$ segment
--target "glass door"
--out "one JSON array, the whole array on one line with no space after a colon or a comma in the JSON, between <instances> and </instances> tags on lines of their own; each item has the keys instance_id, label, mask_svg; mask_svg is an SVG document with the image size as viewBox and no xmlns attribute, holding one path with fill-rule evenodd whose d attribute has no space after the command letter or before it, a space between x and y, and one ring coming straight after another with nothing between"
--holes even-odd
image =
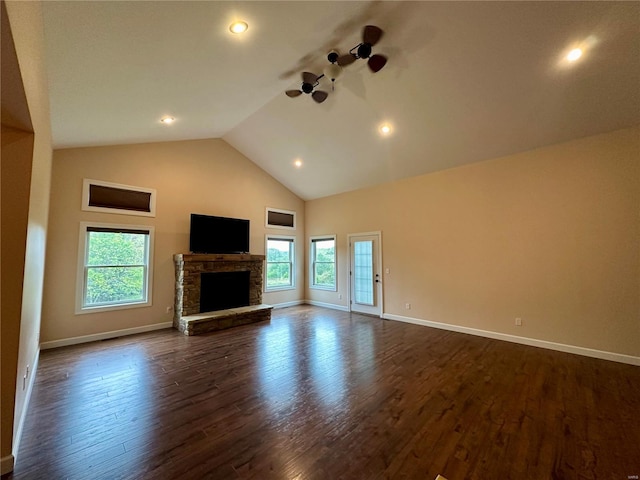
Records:
<instances>
[{"instance_id":1,"label":"glass door","mask_svg":"<svg viewBox=\"0 0 640 480\"><path fill-rule=\"evenodd\" d=\"M380 269L380 233L373 234L355 234L349 236L350 252L350 303L351 311L381 316L382 312L381 304L382 288Z\"/></svg>"}]
</instances>

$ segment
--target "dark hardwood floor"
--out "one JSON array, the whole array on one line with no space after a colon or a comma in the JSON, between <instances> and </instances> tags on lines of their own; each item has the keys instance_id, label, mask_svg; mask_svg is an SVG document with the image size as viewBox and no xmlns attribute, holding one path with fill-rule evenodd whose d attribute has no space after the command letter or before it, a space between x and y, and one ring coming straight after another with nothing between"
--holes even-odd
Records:
<instances>
[{"instance_id":1,"label":"dark hardwood floor","mask_svg":"<svg viewBox=\"0 0 640 480\"><path fill-rule=\"evenodd\" d=\"M15 472L7 478L21 479L434 479L438 473L450 480L471 479L627 479L640 474L640 368L633 366L310 306L274 310L272 321L188 338L172 329L42 352Z\"/></svg>"}]
</instances>

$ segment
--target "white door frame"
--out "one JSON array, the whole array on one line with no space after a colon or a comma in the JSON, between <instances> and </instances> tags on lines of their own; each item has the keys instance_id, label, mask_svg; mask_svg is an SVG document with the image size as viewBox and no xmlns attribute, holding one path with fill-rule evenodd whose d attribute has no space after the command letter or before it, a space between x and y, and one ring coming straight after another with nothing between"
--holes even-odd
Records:
<instances>
[{"instance_id":1,"label":"white door frame","mask_svg":"<svg viewBox=\"0 0 640 480\"><path fill-rule=\"evenodd\" d=\"M348 260L349 276L348 299L348 305L349 311L352 311L352 276L351 272L352 262L352 239L354 238L366 236L372 236L377 237L377 258L374 258L374 278L377 273L379 281L375 283L376 289L376 294L378 310L378 316L382 319L384 310L383 305L383 287L382 250L382 231L373 231L371 232L364 232L347 234L349 258Z\"/></svg>"}]
</instances>

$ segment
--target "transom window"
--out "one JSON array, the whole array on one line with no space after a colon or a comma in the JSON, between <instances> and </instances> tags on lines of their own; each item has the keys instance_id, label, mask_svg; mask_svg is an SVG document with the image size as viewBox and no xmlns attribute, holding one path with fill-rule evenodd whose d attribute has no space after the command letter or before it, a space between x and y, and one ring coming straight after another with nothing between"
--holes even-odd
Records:
<instances>
[{"instance_id":1,"label":"transom window","mask_svg":"<svg viewBox=\"0 0 640 480\"><path fill-rule=\"evenodd\" d=\"M115 214L133 215L155 217L156 190L154 189L125 185L84 178L83 183L83 197L82 209L88 211L92 211Z\"/></svg>"},{"instance_id":2,"label":"transom window","mask_svg":"<svg viewBox=\"0 0 640 480\"><path fill-rule=\"evenodd\" d=\"M153 227L145 226L126 226L85 223L81 223L78 285L76 313L85 313L116 308L127 308L151 305L151 267L153 232Z\"/></svg>"},{"instance_id":3,"label":"transom window","mask_svg":"<svg viewBox=\"0 0 640 480\"><path fill-rule=\"evenodd\" d=\"M296 212L268 207L266 209L266 228L276 228L292 230L296 230Z\"/></svg>"},{"instance_id":4,"label":"transom window","mask_svg":"<svg viewBox=\"0 0 640 480\"><path fill-rule=\"evenodd\" d=\"M311 288L324 289L336 291L336 235L330 236L323 236L311 237L310 259L311 261L310 269L311 277Z\"/></svg>"},{"instance_id":5,"label":"transom window","mask_svg":"<svg viewBox=\"0 0 640 480\"><path fill-rule=\"evenodd\" d=\"M284 236L266 235L266 259L265 282L265 291L277 290L293 288L295 284L294 273L294 251L295 237Z\"/></svg>"}]
</instances>

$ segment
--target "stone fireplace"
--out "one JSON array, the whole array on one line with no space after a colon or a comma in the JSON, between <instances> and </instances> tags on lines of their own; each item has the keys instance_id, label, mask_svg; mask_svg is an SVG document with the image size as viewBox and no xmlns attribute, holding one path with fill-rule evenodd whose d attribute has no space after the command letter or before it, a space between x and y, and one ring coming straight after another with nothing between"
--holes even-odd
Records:
<instances>
[{"instance_id":1,"label":"stone fireplace","mask_svg":"<svg viewBox=\"0 0 640 480\"><path fill-rule=\"evenodd\" d=\"M239 254L175 254L174 258L176 278L174 318L172 325L186 335L194 335L259 321L270 319L272 306L262 304L263 266L265 257L261 255Z\"/></svg>"}]
</instances>

